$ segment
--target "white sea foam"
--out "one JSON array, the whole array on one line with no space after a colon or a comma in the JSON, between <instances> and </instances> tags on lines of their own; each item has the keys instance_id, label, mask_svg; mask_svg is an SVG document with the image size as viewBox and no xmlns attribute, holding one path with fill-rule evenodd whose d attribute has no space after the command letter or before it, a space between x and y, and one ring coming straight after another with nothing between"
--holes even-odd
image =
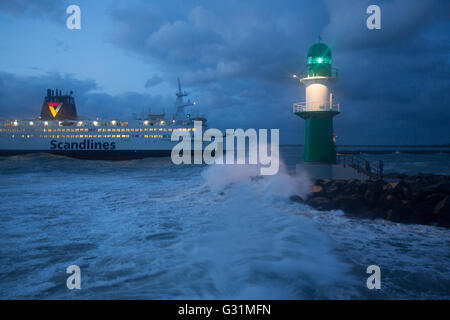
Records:
<instances>
[{"instance_id":1,"label":"white sea foam","mask_svg":"<svg viewBox=\"0 0 450 320\"><path fill-rule=\"evenodd\" d=\"M2 200L0 204L0 263L3 267L0 284L0 298L147 298L158 299L193 298L449 298L449 230L430 226L418 226L351 218L340 212L320 212L288 200L291 194L306 195L310 182L305 177L287 174L282 162L277 176L258 176L258 171L248 166L175 166L167 159L151 159L123 162L94 162L34 155L21 157L3 158L0 162ZM382 292L369 292L365 286L367 277L365 270L370 263L380 265L382 274ZM82 289L77 292L67 292L65 268L72 264L80 265L82 275ZM295 148L288 148L292 159L301 152Z\"/></svg>"},{"instance_id":2,"label":"white sea foam","mask_svg":"<svg viewBox=\"0 0 450 320\"><path fill-rule=\"evenodd\" d=\"M280 166L282 170L275 176L257 177L257 170L249 166L230 166L216 165L204 169L205 184L215 192L220 191L222 196L216 204L213 232L204 234L195 245L196 258L206 257L213 262L210 277L214 287L222 297L233 298L270 298L277 299L284 298L333 297L332 288L350 280L347 273L349 267L337 258L327 236L316 229L312 220L284 212L277 207L277 202L287 200L290 195L297 194L305 197L312 182L304 176L289 176L284 165Z\"/></svg>"}]
</instances>

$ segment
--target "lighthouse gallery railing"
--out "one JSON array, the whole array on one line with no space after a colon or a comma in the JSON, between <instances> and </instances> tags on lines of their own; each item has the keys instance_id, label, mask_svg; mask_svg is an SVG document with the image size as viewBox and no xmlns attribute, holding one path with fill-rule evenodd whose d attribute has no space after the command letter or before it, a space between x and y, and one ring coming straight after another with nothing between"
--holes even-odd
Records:
<instances>
[{"instance_id":1,"label":"lighthouse gallery railing","mask_svg":"<svg viewBox=\"0 0 450 320\"><path fill-rule=\"evenodd\" d=\"M293 112L296 113L300 112L317 111L331 111L340 112L340 104L328 104L309 102L308 103L304 102L299 102L301 103L294 103L293 106Z\"/></svg>"}]
</instances>

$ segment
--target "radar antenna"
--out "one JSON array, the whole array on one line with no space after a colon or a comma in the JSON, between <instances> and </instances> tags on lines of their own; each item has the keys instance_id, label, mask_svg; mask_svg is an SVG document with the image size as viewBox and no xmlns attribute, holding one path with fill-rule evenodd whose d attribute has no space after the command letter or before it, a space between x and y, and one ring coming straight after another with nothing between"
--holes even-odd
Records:
<instances>
[{"instance_id":1,"label":"radar antenna","mask_svg":"<svg viewBox=\"0 0 450 320\"><path fill-rule=\"evenodd\" d=\"M178 91L176 94L177 98L175 104L175 109L176 111L174 116L174 120L179 121L186 121L187 119L184 111L185 107L187 107L195 105L195 102L191 102L188 98L188 100L186 103L183 98L184 97L188 96L188 92L182 90L180 79L178 77Z\"/></svg>"},{"instance_id":2,"label":"radar antenna","mask_svg":"<svg viewBox=\"0 0 450 320\"><path fill-rule=\"evenodd\" d=\"M177 97L180 98L188 95L188 92L184 91L182 91L180 79L178 78L177 77L178 85L178 92L176 94Z\"/></svg>"}]
</instances>

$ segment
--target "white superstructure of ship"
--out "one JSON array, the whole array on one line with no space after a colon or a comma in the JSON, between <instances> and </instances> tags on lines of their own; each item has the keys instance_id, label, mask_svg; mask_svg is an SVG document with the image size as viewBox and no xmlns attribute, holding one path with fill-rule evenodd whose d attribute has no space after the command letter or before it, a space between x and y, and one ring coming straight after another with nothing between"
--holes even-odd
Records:
<instances>
[{"instance_id":1,"label":"white superstructure of ship","mask_svg":"<svg viewBox=\"0 0 450 320\"><path fill-rule=\"evenodd\" d=\"M0 120L0 156L16 155L32 153L48 153L86 159L115 160L170 156L172 149L179 141L171 141L172 132L177 130L190 132L192 136L195 131L194 121L202 121L202 129L206 127L206 119L198 115L194 116L185 109L194 107L196 103L184 99L189 94L182 90L179 79L173 115L168 117L164 114L151 114L130 120L97 118L93 120L81 119L77 114L74 97L72 92L63 95L61 91L48 89L42 107L40 117L36 119L19 120L15 119Z\"/></svg>"}]
</instances>

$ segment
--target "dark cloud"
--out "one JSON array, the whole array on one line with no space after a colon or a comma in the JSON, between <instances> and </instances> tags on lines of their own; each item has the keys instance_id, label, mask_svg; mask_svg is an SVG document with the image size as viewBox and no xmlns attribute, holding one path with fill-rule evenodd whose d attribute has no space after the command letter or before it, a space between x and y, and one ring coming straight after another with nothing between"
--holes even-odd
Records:
<instances>
[{"instance_id":1,"label":"dark cloud","mask_svg":"<svg viewBox=\"0 0 450 320\"><path fill-rule=\"evenodd\" d=\"M9 118L14 118L27 117L25 118L36 117L39 115L42 102L46 92L46 88L55 88L63 89L63 92L73 90L77 95L82 96L88 92L97 88L97 84L92 80L79 80L70 75L61 75L54 73L49 73L45 75L37 77L22 77L0 71L0 104L2 113L2 117Z\"/></svg>"},{"instance_id":2,"label":"dark cloud","mask_svg":"<svg viewBox=\"0 0 450 320\"><path fill-rule=\"evenodd\" d=\"M83 117L94 118L100 117L107 118L115 118L128 119L134 115L138 115L145 114L149 112L172 112L173 108L173 100L161 96L155 95L155 96L130 92L114 96L107 94L97 92L98 86L94 80L81 80L77 79L71 75L63 75L52 73L37 77L22 77L0 71L0 102L2 118L12 119L27 118L35 118L39 116L43 99L46 94L46 88L60 89L65 93L73 90L76 101L79 115Z\"/></svg>"},{"instance_id":3,"label":"dark cloud","mask_svg":"<svg viewBox=\"0 0 450 320\"><path fill-rule=\"evenodd\" d=\"M29 17L36 18L48 17L53 19L57 18L60 20L64 19L65 11L68 5L66 1L56 0L41 0L37 1L23 0L2 0L0 3L0 13L2 13L15 17L25 16Z\"/></svg>"},{"instance_id":4,"label":"dark cloud","mask_svg":"<svg viewBox=\"0 0 450 320\"><path fill-rule=\"evenodd\" d=\"M139 13L138 21L151 20L151 28L137 23L130 11L116 11L116 16L121 12L121 28L115 29L114 43L160 65L172 77L181 73L183 79L199 96L200 104L208 115L211 125L226 127L279 127L290 136L283 141L302 142L303 121L291 113L291 103L304 99L304 87L292 81L291 74L305 69L306 51L320 33L333 50L335 66L340 69L340 80L335 89L335 97L340 100L343 113L335 119L340 143L447 143L450 130L443 124L450 119L449 100L448 23L449 1L413 1L409 0L377 1L382 11L382 30L371 31L366 28L366 8L374 1L282 1L232 1L220 2L184 1L183 12L175 12L172 6L166 13L163 5L154 10Z\"/></svg>"},{"instance_id":5,"label":"dark cloud","mask_svg":"<svg viewBox=\"0 0 450 320\"><path fill-rule=\"evenodd\" d=\"M153 87L163 82L163 78L157 75L155 75L153 76L147 80L145 84L145 88L148 88Z\"/></svg>"},{"instance_id":6,"label":"dark cloud","mask_svg":"<svg viewBox=\"0 0 450 320\"><path fill-rule=\"evenodd\" d=\"M269 0L247 1L230 0L226 1L173 0L169 3L160 0L150 1L137 1L116 3L108 12L114 24L108 40L120 50L124 50L157 67L159 76L150 77L144 87L156 86L163 80L180 78L207 117L211 126L222 128L249 127L281 128L281 142L288 143L303 143L304 121L292 114L292 103L304 100L304 87L292 78L292 74L305 70L307 48L316 41L319 33L332 50L334 67L339 68L339 80L334 89L335 97L341 104L342 113L336 117L335 126L339 143L357 144L448 143L450 134L449 77L450 66L448 56L450 45L448 41L450 2L443 0L404 0L376 1L382 12L381 30L367 30L366 25L368 0L278 1ZM10 112L17 111L4 103L10 100L18 102L25 110L34 103L39 105L46 87L62 86L57 81L75 89L81 112L88 115L130 116L151 107L156 111L172 108L174 96L159 96L130 93L114 96L94 92L97 88L95 81L81 81L69 76L48 75L41 78L22 78L4 74L0 78L0 102ZM32 94L25 98L15 93L31 90ZM2 89L11 77L15 87Z\"/></svg>"},{"instance_id":7,"label":"dark cloud","mask_svg":"<svg viewBox=\"0 0 450 320\"><path fill-rule=\"evenodd\" d=\"M384 0L375 2L371 0L342 0L338 1L326 0L328 10L330 19L324 30L324 36L329 39L332 39L332 44L336 48L352 50L357 49L363 49L363 50L395 44L402 45L415 38L425 29L430 25L438 21L447 19L449 6L449 2L445 0L430 0L426 1L412 0ZM370 30L366 28L366 20L369 15L366 12L366 8L373 4L379 5L381 12L381 30Z\"/></svg>"}]
</instances>

